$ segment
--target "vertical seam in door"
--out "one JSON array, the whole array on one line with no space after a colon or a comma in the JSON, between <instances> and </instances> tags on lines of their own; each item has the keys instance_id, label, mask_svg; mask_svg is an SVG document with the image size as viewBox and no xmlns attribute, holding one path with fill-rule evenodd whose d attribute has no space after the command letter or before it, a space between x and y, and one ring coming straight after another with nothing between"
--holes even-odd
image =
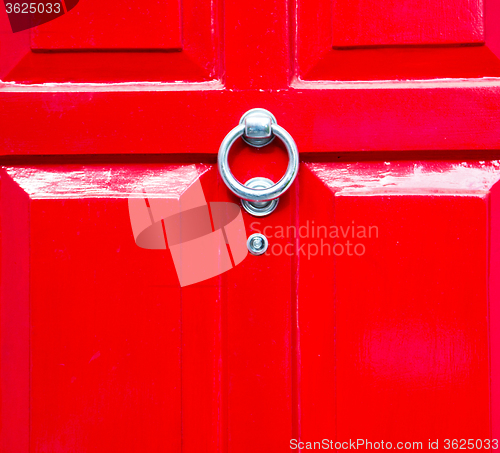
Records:
<instances>
[{"instance_id":1,"label":"vertical seam in door","mask_svg":"<svg viewBox=\"0 0 500 453\"><path fill-rule=\"evenodd\" d=\"M492 360L491 356L492 354L491 347L492 349L491 338L491 323L490 308L491 296L490 291L491 287L490 283L491 275L491 244L492 246L491 235L492 228L491 219L492 219L491 212L491 203L492 193L490 189L487 198L487 217L486 226L487 224L486 251L487 257L486 261L487 271L486 284L487 292L486 296L487 304L487 311L486 315L487 323L487 333L488 355L488 387L489 391L488 398L489 420L489 426L490 438L493 438L493 416L492 393Z\"/></svg>"},{"instance_id":2,"label":"vertical seam in door","mask_svg":"<svg viewBox=\"0 0 500 453\"><path fill-rule=\"evenodd\" d=\"M152 225L155 223L154 218L150 204L146 193L144 189L143 188L144 195L145 193L145 198L144 198L147 209L150 219ZM168 248L168 244L165 226L164 221L164 219L161 220L163 231L164 239L166 248Z\"/></svg>"},{"instance_id":3,"label":"vertical seam in door","mask_svg":"<svg viewBox=\"0 0 500 453\"><path fill-rule=\"evenodd\" d=\"M218 380L217 387L218 385L218 402L217 400L218 410L217 437L217 452L224 453L228 451L228 441L229 436L228 429L228 370L227 338L226 317L227 297L226 286L223 284L227 277L225 273L219 275L219 321L218 338L219 352L217 364Z\"/></svg>"},{"instance_id":4,"label":"vertical seam in door","mask_svg":"<svg viewBox=\"0 0 500 453\"><path fill-rule=\"evenodd\" d=\"M31 290L31 217L31 199L28 195L28 231L29 235L28 240L28 353L29 365L28 369L29 371L28 384L29 382L28 391L28 453L31 453L32 433L32 368L32 321Z\"/></svg>"},{"instance_id":5,"label":"vertical seam in door","mask_svg":"<svg viewBox=\"0 0 500 453\"><path fill-rule=\"evenodd\" d=\"M210 219L212 232L215 232L215 226L213 218L212 209L211 211L210 203L207 203L208 213L209 211L209 217ZM225 234L224 235L225 237Z\"/></svg>"},{"instance_id":6,"label":"vertical seam in door","mask_svg":"<svg viewBox=\"0 0 500 453\"><path fill-rule=\"evenodd\" d=\"M300 258L297 252L299 249L299 235L294 235L296 253L291 257L291 287L291 301L291 311L292 329L291 333L292 339L292 430L292 436L300 441L301 437L301 394L300 390L301 378L300 330L299 321L299 292ZM297 177L294 188L294 200L292 214L292 222L297 232L299 225L299 181Z\"/></svg>"},{"instance_id":7,"label":"vertical seam in door","mask_svg":"<svg viewBox=\"0 0 500 453\"><path fill-rule=\"evenodd\" d=\"M225 25L224 21L225 17L225 5L224 0L212 1L212 13L215 17L215 26L213 32L214 35L213 42L218 44L215 47L215 53L217 56L217 61L215 62L216 70L216 77L220 79L224 85L226 82L225 48L224 31ZM217 28L217 32L215 32L215 28Z\"/></svg>"},{"instance_id":8,"label":"vertical seam in door","mask_svg":"<svg viewBox=\"0 0 500 453\"><path fill-rule=\"evenodd\" d=\"M180 385L179 383L180 391L180 449L182 453L184 450L184 420L183 403L184 405L183 396L183 290L181 286L180 293L180 308L179 331L180 348L179 353L180 375Z\"/></svg>"},{"instance_id":9,"label":"vertical seam in door","mask_svg":"<svg viewBox=\"0 0 500 453\"><path fill-rule=\"evenodd\" d=\"M229 375L228 364L227 341L227 285L223 284L227 277L227 273L222 273L219 277L219 318L218 341L219 351L217 372L218 374L218 395L218 399L217 403L218 407L217 440L217 453L226 453L229 449L228 411L229 389ZM217 186L217 192L220 193L220 189L225 190L225 186L221 186L221 178L217 178L216 182Z\"/></svg>"},{"instance_id":10,"label":"vertical seam in door","mask_svg":"<svg viewBox=\"0 0 500 453\"><path fill-rule=\"evenodd\" d=\"M178 4L179 11L179 31L180 45L182 50L184 47L184 24L183 17L184 19L183 12L183 2L184 1L180 0Z\"/></svg>"},{"instance_id":11,"label":"vertical seam in door","mask_svg":"<svg viewBox=\"0 0 500 453\"><path fill-rule=\"evenodd\" d=\"M333 324L334 328L333 337L333 353L334 367L333 365L334 374L333 378L334 384L334 390L333 394L334 400L334 406L333 410L334 416L334 431L335 441L338 437L338 413L337 396L338 392L337 387L337 320L337 281L336 277L337 263L337 258L335 254L333 254L333 267L332 271L333 285L333 295L332 299L333 307ZM333 224L337 225L337 220L336 202L337 198L335 192L333 195Z\"/></svg>"},{"instance_id":12,"label":"vertical seam in door","mask_svg":"<svg viewBox=\"0 0 500 453\"><path fill-rule=\"evenodd\" d=\"M229 243L225 230L224 226L221 226L220 230L221 230L225 243L226 249L228 253L230 260L232 268L236 267L232 252ZM207 203L209 214L211 224L212 232L215 232L215 225L211 208L210 203Z\"/></svg>"},{"instance_id":13,"label":"vertical seam in door","mask_svg":"<svg viewBox=\"0 0 500 453\"><path fill-rule=\"evenodd\" d=\"M297 0L290 0L288 5L289 11L288 10L289 24L290 24L288 32L289 32L289 38L288 40L290 49L289 53L290 71L288 79L288 83L290 84L298 78L298 37L297 39L298 31L298 4Z\"/></svg>"}]
</instances>

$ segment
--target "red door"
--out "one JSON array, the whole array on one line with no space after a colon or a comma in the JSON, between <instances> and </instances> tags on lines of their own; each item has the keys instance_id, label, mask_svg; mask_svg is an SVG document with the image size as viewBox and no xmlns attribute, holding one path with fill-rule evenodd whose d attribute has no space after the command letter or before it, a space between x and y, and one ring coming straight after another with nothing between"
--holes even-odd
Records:
<instances>
[{"instance_id":1,"label":"red door","mask_svg":"<svg viewBox=\"0 0 500 453\"><path fill-rule=\"evenodd\" d=\"M500 379L500 200L499 196L500 100L500 9L494 0L396 1L263 0L249 4L233 2L81 0L69 13L33 29L13 34L2 8L0 42L1 258L0 353L1 413L0 450L5 453L32 452L285 452L326 440L329 447L341 451L353 440L361 450L390 442L393 449L429 449L429 440L440 451L462 447L488 451L499 437ZM301 161L298 177L270 216L255 218L243 211L246 233L263 232L270 242L267 255L248 256L231 270L207 280L181 288L170 251L139 248L133 237L127 199L152 194L174 200L199 180L208 201L239 201L222 182L215 162L220 142L249 108L267 108L298 143ZM287 166L287 155L279 141L259 150L238 141L230 155L231 169L240 182L259 175L277 181Z\"/></svg>"}]
</instances>

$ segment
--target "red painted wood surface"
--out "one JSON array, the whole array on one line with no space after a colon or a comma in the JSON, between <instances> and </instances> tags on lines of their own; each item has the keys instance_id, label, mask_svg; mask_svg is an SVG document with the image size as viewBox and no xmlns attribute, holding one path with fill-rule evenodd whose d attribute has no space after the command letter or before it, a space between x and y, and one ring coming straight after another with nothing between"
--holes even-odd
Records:
<instances>
[{"instance_id":1,"label":"red painted wood surface","mask_svg":"<svg viewBox=\"0 0 500 453\"><path fill-rule=\"evenodd\" d=\"M333 45L341 47L384 45L406 45L482 43L484 39L483 16L484 12L482 0L476 1L461 0L449 1L429 1L423 2L399 0L384 2L383 9L378 1L372 0L364 0L357 2L342 1L333 2Z\"/></svg>"},{"instance_id":2,"label":"red painted wood surface","mask_svg":"<svg viewBox=\"0 0 500 453\"><path fill-rule=\"evenodd\" d=\"M388 162L377 164L308 164L299 181L309 197L322 192L322 213L318 216L318 206L304 206L302 224L308 221L318 224L376 227L372 235L365 238L340 237L331 241L345 246L347 242L363 244L365 252L362 256L349 256L347 252L334 257L319 257L323 262L319 276L314 258L305 261L307 268L299 301L299 324L301 328L302 435L305 440L327 437L333 425L338 439L358 438L361 432L368 439L379 437L395 443L405 438L425 442L430 438L477 438L490 436L489 340L488 334L489 298L485 277L488 273L488 236L496 227L489 222L490 189L499 179L498 165L455 163ZM307 246L320 241L307 238L302 240ZM330 295L323 300L319 295Z\"/></svg>"},{"instance_id":3,"label":"red painted wood surface","mask_svg":"<svg viewBox=\"0 0 500 453\"><path fill-rule=\"evenodd\" d=\"M384 2L382 8L380 2L368 0L357 2L321 0L297 0L297 7L294 11L295 25L295 71L302 80L354 81L389 80L419 80L449 78L457 79L466 78L499 77L497 56L500 48L500 30L495 25L495 19L498 15L498 2L491 0L464 2L458 1L434 2L394 1Z\"/></svg>"},{"instance_id":4,"label":"red painted wood surface","mask_svg":"<svg viewBox=\"0 0 500 453\"><path fill-rule=\"evenodd\" d=\"M161 2L115 2L106 6L87 0L62 17L31 30L12 34L5 11L0 10L0 33L2 37L0 73L1 80L28 84L37 83L131 83L133 87L138 82L201 82L221 77L220 5L216 2L198 2L191 0Z\"/></svg>"},{"instance_id":5,"label":"red painted wood surface","mask_svg":"<svg viewBox=\"0 0 500 453\"><path fill-rule=\"evenodd\" d=\"M139 3L131 1L110 1L105 5L100 2L90 0L79 4L75 12L48 23L43 27L35 27L31 34L31 48L38 51L61 50L113 50L124 49L128 50L153 49L158 50L181 49L182 45L180 22L180 0L171 0L163 2L156 0L143 1Z\"/></svg>"},{"instance_id":6,"label":"red painted wood surface","mask_svg":"<svg viewBox=\"0 0 500 453\"><path fill-rule=\"evenodd\" d=\"M15 182L2 177L0 189L2 203L0 212L1 236L0 296L1 300L0 313L0 377L1 381L0 426L0 448L2 452L20 453L29 451L30 424L30 284L29 197Z\"/></svg>"},{"instance_id":7,"label":"red painted wood surface","mask_svg":"<svg viewBox=\"0 0 500 453\"><path fill-rule=\"evenodd\" d=\"M102 7L91 0L82 0L68 15L14 36L0 7L0 229L1 233L0 348L0 451L8 453L111 452L289 452L291 438L303 441L366 439L373 441L424 441L430 438L498 438L500 397L499 227L498 196L500 133L499 93L500 11L497 2L333 2L329 0L237 2L112 2ZM246 110L256 107L268 108L297 141L302 160L298 178L271 216L258 219L243 213L247 234L261 230L269 236L271 254L250 257L223 275L181 289L169 251L141 249L134 243L126 198L147 193L176 198L197 178L189 168L195 163L208 201L238 201L221 182L215 163L219 143ZM288 163L284 147L277 142L258 151L238 142L230 154L231 169L242 182L257 175L278 179ZM376 226L377 236L353 238L367 250L361 255L319 253L346 244L348 238L322 238L310 232L315 227ZM307 236L279 234L291 226Z\"/></svg>"},{"instance_id":8,"label":"red painted wood surface","mask_svg":"<svg viewBox=\"0 0 500 453\"><path fill-rule=\"evenodd\" d=\"M21 290L16 298L3 294L4 322L16 320L16 329L3 328L23 340L21 327L30 320L30 382L9 380L9 368L3 368L3 385L18 388L17 398L30 395L31 451L107 450L117 446L125 451L163 451L166 444L174 451L250 451L264 444L272 451L289 451L289 438L341 440L357 436L392 441L463 436L487 439L490 435L490 395L499 391L495 380L490 388L488 302L495 294L486 281L490 260L497 261L487 238L496 235L497 226L488 218L500 173L500 164L471 162L331 164L304 164L296 188L282 198L275 215L259 220L244 214L248 232L265 231L275 251L289 244L291 253L249 258L229 273L180 290L169 253L139 249L131 236L126 198L144 186L149 192L171 196L188 183L180 165L64 166L8 167L2 174L4 197L19 205L17 219L31 226L14 232L10 229L11 215L2 215L4 269L11 269L29 243L29 305ZM352 225L376 226L377 234L357 241L367 248L362 256L319 254L309 247L346 243L345 238L325 241L312 228L322 225L348 227ZM207 198L232 199L213 168L199 167ZM9 347L9 336L3 335L3 357L9 362L28 363L22 341L18 348ZM244 180L252 157L245 148L235 152L234 172ZM261 173L276 177L285 162L282 150L276 149L267 156L276 162ZM307 228L297 237L279 237L279 227ZM4 408L18 408L4 399L3 423L13 423ZM3 444L13 442L13 433L4 431ZM493 348L492 367L498 362L497 350ZM16 273L19 285L27 273Z\"/></svg>"},{"instance_id":9,"label":"red painted wood surface","mask_svg":"<svg viewBox=\"0 0 500 453\"><path fill-rule=\"evenodd\" d=\"M281 124L292 133L302 154L367 151L390 151L495 150L500 147L500 114L495 105L500 89L495 85L479 82L463 88L444 83L428 89L369 87L365 89L315 89L308 87L277 92L229 92L218 85L212 85L201 91L152 90L145 93L128 89L109 92L105 86L94 91L69 92L62 96L54 95L49 87L26 93L14 90L1 94L3 108L0 112L3 155L34 154L39 155L102 154L201 154L214 157L222 140L229 130L237 124L241 114L256 104L275 112ZM13 112L28 109L31 113L20 122ZM57 133L48 135L44 132L57 122ZM172 125L181 128L182 133L173 133ZM214 106L215 116L206 106Z\"/></svg>"}]
</instances>

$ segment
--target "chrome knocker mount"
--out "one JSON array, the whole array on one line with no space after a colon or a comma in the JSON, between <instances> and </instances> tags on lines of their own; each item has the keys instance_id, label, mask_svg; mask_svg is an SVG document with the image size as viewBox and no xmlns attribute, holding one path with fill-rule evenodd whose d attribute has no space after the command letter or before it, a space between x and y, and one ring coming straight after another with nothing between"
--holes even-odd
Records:
<instances>
[{"instance_id":1,"label":"chrome knocker mount","mask_svg":"<svg viewBox=\"0 0 500 453\"><path fill-rule=\"evenodd\" d=\"M266 216L275 210L278 204L278 198L291 186L298 172L298 152L297 147L292 137L287 131L277 124L276 118L268 110L257 108L245 113L240 120L239 125L229 132L221 144L218 155L218 166L222 179L231 191L242 200L242 204L245 210L255 216ZM273 141L275 137L281 138L286 147L289 158L289 163L285 174L276 184L268 178L258 177L250 179L243 185L232 175L228 163L228 155L232 145L240 136L248 144L258 148L264 147Z\"/></svg>"}]
</instances>

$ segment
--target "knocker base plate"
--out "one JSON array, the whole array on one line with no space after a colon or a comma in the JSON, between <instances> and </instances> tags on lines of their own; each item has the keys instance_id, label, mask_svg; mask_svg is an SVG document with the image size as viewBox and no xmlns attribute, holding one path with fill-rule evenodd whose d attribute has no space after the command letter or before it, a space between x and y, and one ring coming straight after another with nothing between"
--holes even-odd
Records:
<instances>
[{"instance_id":1,"label":"knocker base plate","mask_svg":"<svg viewBox=\"0 0 500 453\"><path fill-rule=\"evenodd\" d=\"M242 199L241 202L244 209L251 215L259 217L266 216L272 213L276 208L280 199L269 200L271 201L254 202ZM274 182L267 178L260 177L256 177L249 180L245 183L245 186L254 189L264 189L273 186Z\"/></svg>"}]
</instances>

